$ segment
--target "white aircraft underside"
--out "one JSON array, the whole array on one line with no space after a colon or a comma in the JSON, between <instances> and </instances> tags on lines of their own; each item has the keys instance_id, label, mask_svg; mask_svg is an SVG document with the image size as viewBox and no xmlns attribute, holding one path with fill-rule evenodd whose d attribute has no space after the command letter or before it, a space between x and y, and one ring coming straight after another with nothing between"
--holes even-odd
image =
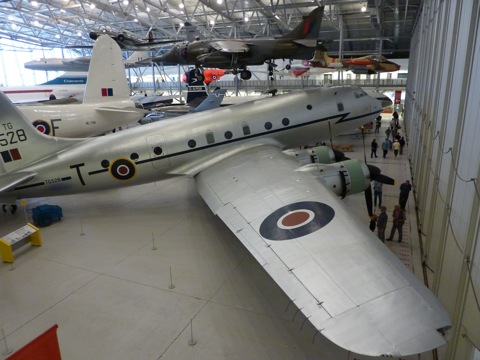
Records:
<instances>
[{"instance_id":1,"label":"white aircraft underside","mask_svg":"<svg viewBox=\"0 0 480 360\"><path fill-rule=\"evenodd\" d=\"M358 222L335 194L342 188L347 194L363 191L371 182L365 164L355 160L319 165L317 172L305 171L294 158L283 152L286 148L294 149L329 137L329 127L334 135L347 132L374 119L382 111L379 102L365 94L360 88L344 88L310 89L149 124L99 138L85 139L52 139L34 131L4 97L0 97L1 121L0 195L5 199L70 194L140 184L178 176L194 176L199 192L214 213L221 218L321 334L340 346L355 353L373 356L403 356L425 352L445 344L443 333L452 325L449 316L435 297L365 225Z\"/></svg>"}]
</instances>

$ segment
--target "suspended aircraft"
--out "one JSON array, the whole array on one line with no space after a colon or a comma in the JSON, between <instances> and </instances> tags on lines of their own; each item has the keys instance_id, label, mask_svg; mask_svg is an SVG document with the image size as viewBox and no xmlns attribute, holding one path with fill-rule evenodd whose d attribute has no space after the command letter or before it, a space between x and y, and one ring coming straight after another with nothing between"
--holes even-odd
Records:
<instances>
[{"instance_id":1,"label":"suspended aircraft","mask_svg":"<svg viewBox=\"0 0 480 360\"><path fill-rule=\"evenodd\" d=\"M230 73L229 72L228 70L220 69L204 69L202 74L203 82L207 85L208 85L214 81L216 81L226 74ZM188 81L187 77L188 73L184 73L182 77L182 82L184 82L188 83Z\"/></svg>"},{"instance_id":2,"label":"suspended aircraft","mask_svg":"<svg viewBox=\"0 0 480 360\"><path fill-rule=\"evenodd\" d=\"M101 35L108 35L114 40L115 40L120 47L125 50L143 50L147 51L156 49L166 44L169 44L182 41L175 39L169 39L155 40L154 35L151 28L147 33L147 39L139 39L134 36L129 34L126 32L116 33L108 30L104 28L99 31L90 31L89 36L92 40L96 40ZM79 48L84 46L68 46L71 47L75 47Z\"/></svg>"},{"instance_id":3,"label":"suspended aircraft","mask_svg":"<svg viewBox=\"0 0 480 360\"><path fill-rule=\"evenodd\" d=\"M242 79L247 80L251 78L252 74L246 67L253 65L260 65L275 59L312 59L318 41L319 31L324 10L324 6L320 6L307 15L299 25L289 33L276 39L233 39L188 41L174 46L166 53L152 59L153 62L183 65L195 65L198 75L202 76L201 67L210 67L226 69L231 69L235 75L239 70ZM268 71L274 71L271 63Z\"/></svg>"},{"instance_id":4,"label":"suspended aircraft","mask_svg":"<svg viewBox=\"0 0 480 360\"><path fill-rule=\"evenodd\" d=\"M24 68L32 70L55 71L84 72L88 72L91 59L90 55L74 58L43 58L24 63ZM127 59L123 60L125 68L132 68L149 66L147 62L150 57L148 51L135 51Z\"/></svg>"},{"instance_id":5,"label":"suspended aircraft","mask_svg":"<svg viewBox=\"0 0 480 360\"><path fill-rule=\"evenodd\" d=\"M12 102L17 103L28 103L52 100L53 99L70 99L74 98L78 100L82 98L84 93L87 76L83 73L65 73L60 76L52 80L46 82L39 85L22 87L0 87L0 91L7 95Z\"/></svg>"},{"instance_id":6,"label":"suspended aircraft","mask_svg":"<svg viewBox=\"0 0 480 360\"><path fill-rule=\"evenodd\" d=\"M332 152L323 147L314 148L316 156L308 157L316 162L302 166L283 150L294 149L348 131L375 118L381 111L381 105L359 88L349 87L306 89L251 102L183 116L182 121L172 118L100 137L85 139L52 138L38 133L4 95L0 93L0 202L11 203L17 199L62 195L135 185L183 176L193 177L200 194L214 213L219 216L283 290L311 324L326 338L355 354L375 356L403 356L425 352L445 344L444 334L451 326L449 315L436 298L421 282L366 226L353 216L338 197L365 191L373 179L383 180L377 169L357 160L336 161Z\"/></svg>"},{"instance_id":7,"label":"suspended aircraft","mask_svg":"<svg viewBox=\"0 0 480 360\"><path fill-rule=\"evenodd\" d=\"M400 65L388 60L383 55L369 55L361 57L344 59L337 58L333 58L328 55L324 46L320 45L316 51L313 58L309 60L309 64L313 67L319 67L333 69L349 70L356 74L375 74L378 72L392 72L400 70Z\"/></svg>"},{"instance_id":8,"label":"suspended aircraft","mask_svg":"<svg viewBox=\"0 0 480 360\"><path fill-rule=\"evenodd\" d=\"M103 134L120 126L141 120L147 111L130 99L130 91L125 72L121 50L114 40L108 36L103 35L98 38L93 49L91 63L82 103L57 105L34 105L18 106L19 110L29 119L35 128L46 135L69 137L86 137Z\"/></svg>"}]
</instances>

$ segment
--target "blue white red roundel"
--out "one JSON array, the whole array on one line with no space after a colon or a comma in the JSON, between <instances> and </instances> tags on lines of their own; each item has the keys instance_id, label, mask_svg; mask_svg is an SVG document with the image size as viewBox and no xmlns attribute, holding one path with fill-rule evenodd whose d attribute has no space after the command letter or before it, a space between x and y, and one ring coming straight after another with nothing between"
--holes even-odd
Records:
<instances>
[{"instance_id":1,"label":"blue white red roundel","mask_svg":"<svg viewBox=\"0 0 480 360\"><path fill-rule=\"evenodd\" d=\"M291 204L281 207L269 215L262 223L259 230L262 237L271 240L289 240L308 235L322 228L326 225L334 218L335 212L333 208L323 203L308 201Z\"/></svg>"},{"instance_id":2,"label":"blue white red roundel","mask_svg":"<svg viewBox=\"0 0 480 360\"><path fill-rule=\"evenodd\" d=\"M51 129L50 125L47 121L43 120L36 120L33 122L33 126L40 132L46 135L50 135Z\"/></svg>"},{"instance_id":3,"label":"blue white red roundel","mask_svg":"<svg viewBox=\"0 0 480 360\"><path fill-rule=\"evenodd\" d=\"M129 160L125 159L118 159L111 164L110 171L111 175L116 179L121 180L128 180L134 177L136 172L136 168L134 164L134 163Z\"/></svg>"}]
</instances>

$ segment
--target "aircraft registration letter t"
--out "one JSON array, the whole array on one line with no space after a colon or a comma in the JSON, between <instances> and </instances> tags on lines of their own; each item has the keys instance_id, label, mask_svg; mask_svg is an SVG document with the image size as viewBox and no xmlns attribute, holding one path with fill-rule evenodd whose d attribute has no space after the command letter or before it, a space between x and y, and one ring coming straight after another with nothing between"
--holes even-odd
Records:
<instances>
[{"instance_id":1,"label":"aircraft registration letter t","mask_svg":"<svg viewBox=\"0 0 480 360\"><path fill-rule=\"evenodd\" d=\"M81 173L80 168L81 167L85 166L84 162L79 164L71 165L70 167L71 169L75 168L77 172L77 174L82 185L84 186L86 185L84 181Z\"/></svg>"}]
</instances>

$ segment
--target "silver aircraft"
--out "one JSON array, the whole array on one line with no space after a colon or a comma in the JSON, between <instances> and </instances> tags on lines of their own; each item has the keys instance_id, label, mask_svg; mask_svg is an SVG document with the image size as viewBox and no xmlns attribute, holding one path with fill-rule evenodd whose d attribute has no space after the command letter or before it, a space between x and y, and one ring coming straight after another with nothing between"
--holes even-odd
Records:
<instances>
[{"instance_id":1,"label":"silver aircraft","mask_svg":"<svg viewBox=\"0 0 480 360\"><path fill-rule=\"evenodd\" d=\"M193 176L199 192L213 212L219 216L322 335L341 347L354 353L372 356L403 356L425 352L445 344L444 334L451 326L449 315L435 297L368 228L354 217L338 197L364 191L378 175L372 168L357 160L334 161L333 153L322 146L307 150L313 163L302 166L297 160L302 154L301 147L344 132L373 120L381 111L381 104L357 87L301 89L287 94L203 112L165 120L97 138L81 139L52 138L38 133L4 96L0 93L0 201L6 202L18 199L80 193L141 184L181 176Z\"/></svg>"}]
</instances>

